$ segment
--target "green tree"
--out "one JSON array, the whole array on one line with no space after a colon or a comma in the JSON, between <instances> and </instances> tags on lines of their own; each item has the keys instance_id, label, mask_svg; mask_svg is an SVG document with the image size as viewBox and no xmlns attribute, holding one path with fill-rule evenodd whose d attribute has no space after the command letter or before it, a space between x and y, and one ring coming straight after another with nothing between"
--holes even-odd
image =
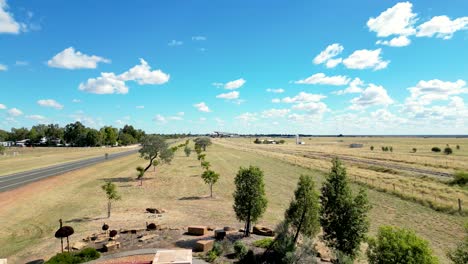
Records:
<instances>
[{"instance_id":1,"label":"green tree","mask_svg":"<svg viewBox=\"0 0 468 264\"><path fill-rule=\"evenodd\" d=\"M296 243L300 234L301 234L307 237L313 237L320 231L319 214L319 196L316 191L312 177L308 175L301 175L295 192L295 196L285 213L285 220L288 221L295 230L294 242Z\"/></svg>"},{"instance_id":2,"label":"green tree","mask_svg":"<svg viewBox=\"0 0 468 264\"><path fill-rule=\"evenodd\" d=\"M156 171L156 167L160 164L160 161L158 160L154 160L152 164L153 166L154 171Z\"/></svg>"},{"instance_id":3,"label":"green tree","mask_svg":"<svg viewBox=\"0 0 468 264\"><path fill-rule=\"evenodd\" d=\"M205 159L206 155L207 154L198 154L197 158L199 161L203 161Z\"/></svg>"},{"instance_id":4,"label":"green tree","mask_svg":"<svg viewBox=\"0 0 468 264\"><path fill-rule=\"evenodd\" d=\"M101 144L100 139L100 135L99 131L98 131L94 129L89 129L86 136L87 145L90 146L97 146Z\"/></svg>"},{"instance_id":5,"label":"green tree","mask_svg":"<svg viewBox=\"0 0 468 264\"><path fill-rule=\"evenodd\" d=\"M130 134L124 133L120 133L118 138L120 146L121 145L125 145L123 146L131 145L137 143L137 140Z\"/></svg>"},{"instance_id":6,"label":"green tree","mask_svg":"<svg viewBox=\"0 0 468 264\"><path fill-rule=\"evenodd\" d=\"M169 155L165 152L168 150L168 145L163 137L155 135L149 135L144 138L142 144L142 148L139 150L140 156L146 160L149 160L149 163L145 169L145 173L152 165L154 160L160 156L164 151L165 155Z\"/></svg>"},{"instance_id":7,"label":"green tree","mask_svg":"<svg viewBox=\"0 0 468 264\"><path fill-rule=\"evenodd\" d=\"M186 146L185 145L184 152L187 157L191 156L190 155L192 150L190 147Z\"/></svg>"},{"instance_id":8,"label":"green tree","mask_svg":"<svg viewBox=\"0 0 468 264\"><path fill-rule=\"evenodd\" d=\"M210 138L208 137L202 137L194 140L195 142L195 146L199 146L204 151L206 151L206 147L211 145L212 143Z\"/></svg>"},{"instance_id":9,"label":"green tree","mask_svg":"<svg viewBox=\"0 0 468 264\"><path fill-rule=\"evenodd\" d=\"M160 158L161 163L168 164L170 164L174 157L174 150L172 149L166 149L162 151L159 158Z\"/></svg>"},{"instance_id":10,"label":"green tree","mask_svg":"<svg viewBox=\"0 0 468 264\"><path fill-rule=\"evenodd\" d=\"M267 203L263 178L263 171L257 167L251 166L248 168L240 168L235 179L235 183L236 189L233 195L234 199L234 203L233 208L236 214L237 220L246 222L245 236L250 236L251 223L257 221L262 216L266 209Z\"/></svg>"},{"instance_id":11,"label":"green tree","mask_svg":"<svg viewBox=\"0 0 468 264\"><path fill-rule=\"evenodd\" d=\"M449 155L453 153L453 152L452 148L448 147L447 146L444 150L444 154Z\"/></svg>"},{"instance_id":12,"label":"green tree","mask_svg":"<svg viewBox=\"0 0 468 264\"><path fill-rule=\"evenodd\" d=\"M106 126L102 128L101 129L100 131L102 136L103 142L104 145L108 145L112 146L116 144L118 137L118 131L117 129L110 126Z\"/></svg>"},{"instance_id":13,"label":"green tree","mask_svg":"<svg viewBox=\"0 0 468 264\"><path fill-rule=\"evenodd\" d=\"M219 179L219 174L214 172L214 171L208 169L206 170L205 170L201 176L205 183L210 185L210 197L214 197L212 195L213 191L212 190L213 186Z\"/></svg>"},{"instance_id":14,"label":"green tree","mask_svg":"<svg viewBox=\"0 0 468 264\"><path fill-rule=\"evenodd\" d=\"M455 264L464 264L468 263L468 223L466 223L465 226L465 236L463 240L457 246L453 251L448 252L447 257Z\"/></svg>"},{"instance_id":15,"label":"green tree","mask_svg":"<svg viewBox=\"0 0 468 264\"><path fill-rule=\"evenodd\" d=\"M209 170L211 166L210 162L206 161L202 161L201 163L201 167L205 170Z\"/></svg>"},{"instance_id":16,"label":"green tree","mask_svg":"<svg viewBox=\"0 0 468 264\"><path fill-rule=\"evenodd\" d=\"M369 228L369 222L367 218L367 214L370 209L368 202L366 193L362 189L354 198L349 186L346 174L346 169L338 158L332 159L332 168L325 182L322 186L320 200L321 200L320 221L324 233L323 237L329 246L350 256L353 257L357 254L361 243L365 238L366 233Z\"/></svg>"},{"instance_id":17,"label":"green tree","mask_svg":"<svg viewBox=\"0 0 468 264\"><path fill-rule=\"evenodd\" d=\"M0 155L4 155L6 149L5 146L1 145L0 146Z\"/></svg>"},{"instance_id":18,"label":"green tree","mask_svg":"<svg viewBox=\"0 0 468 264\"><path fill-rule=\"evenodd\" d=\"M64 139L65 141L73 146L84 146L83 142L85 142L83 140L86 136L86 130L85 126L81 123L77 121L78 122L68 124L65 126L64 133Z\"/></svg>"},{"instance_id":19,"label":"green tree","mask_svg":"<svg viewBox=\"0 0 468 264\"><path fill-rule=\"evenodd\" d=\"M200 155L202 152L202 150L200 146L196 145L195 146L195 153L196 151L197 155Z\"/></svg>"},{"instance_id":20,"label":"green tree","mask_svg":"<svg viewBox=\"0 0 468 264\"><path fill-rule=\"evenodd\" d=\"M111 207L112 201L116 201L121 199L121 196L118 194L116 185L114 183L110 182L106 182L105 184L100 187L103 189L106 194L108 201L108 218L110 218L111 214Z\"/></svg>"},{"instance_id":21,"label":"green tree","mask_svg":"<svg viewBox=\"0 0 468 264\"><path fill-rule=\"evenodd\" d=\"M380 227L376 238L369 238L369 246L366 253L370 264L392 264L396 263L407 264L434 264L438 263L437 258L433 256L432 252L427 241L419 238L413 231L387 226Z\"/></svg>"}]
</instances>

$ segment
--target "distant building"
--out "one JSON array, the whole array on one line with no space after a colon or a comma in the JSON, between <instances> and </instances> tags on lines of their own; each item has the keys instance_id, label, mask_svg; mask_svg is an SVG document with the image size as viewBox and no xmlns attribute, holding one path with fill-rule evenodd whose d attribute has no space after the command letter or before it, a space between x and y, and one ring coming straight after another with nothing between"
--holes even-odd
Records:
<instances>
[{"instance_id":1,"label":"distant building","mask_svg":"<svg viewBox=\"0 0 468 264\"><path fill-rule=\"evenodd\" d=\"M28 145L29 145L30 139L22 139L24 140L16 141L15 144L17 146L24 147Z\"/></svg>"},{"instance_id":2,"label":"distant building","mask_svg":"<svg viewBox=\"0 0 468 264\"><path fill-rule=\"evenodd\" d=\"M216 137L220 138L225 137L236 137L240 136L238 134L225 132L214 131L212 135L211 133L211 137Z\"/></svg>"},{"instance_id":3,"label":"distant building","mask_svg":"<svg viewBox=\"0 0 468 264\"><path fill-rule=\"evenodd\" d=\"M4 142L0 142L0 146L1 145L5 147L10 147L14 145L14 142L12 141L2 141Z\"/></svg>"}]
</instances>

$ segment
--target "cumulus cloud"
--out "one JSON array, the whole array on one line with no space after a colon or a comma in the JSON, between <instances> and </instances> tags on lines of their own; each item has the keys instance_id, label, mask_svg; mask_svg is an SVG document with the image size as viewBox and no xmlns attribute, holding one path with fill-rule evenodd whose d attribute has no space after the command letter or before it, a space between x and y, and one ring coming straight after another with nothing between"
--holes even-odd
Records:
<instances>
[{"instance_id":1,"label":"cumulus cloud","mask_svg":"<svg viewBox=\"0 0 468 264\"><path fill-rule=\"evenodd\" d=\"M192 39L194 41L205 41L207 38L204 36L193 36Z\"/></svg>"},{"instance_id":2,"label":"cumulus cloud","mask_svg":"<svg viewBox=\"0 0 468 264\"><path fill-rule=\"evenodd\" d=\"M7 111L8 113L11 117L15 117L23 115L23 112L20 110L16 108L12 108Z\"/></svg>"},{"instance_id":3,"label":"cumulus cloud","mask_svg":"<svg viewBox=\"0 0 468 264\"><path fill-rule=\"evenodd\" d=\"M317 73L305 79L301 80L295 81L296 84L313 84L330 85L339 86L348 84L350 80L348 77L340 75L334 76L327 76L323 73Z\"/></svg>"},{"instance_id":4,"label":"cumulus cloud","mask_svg":"<svg viewBox=\"0 0 468 264\"><path fill-rule=\"evenodd\" d=\"M282 100L278 98L274 98L273 100L272 98L272 103L280 103L281 101Z\"/></svg>"},{"instance_id":5,"label":"cumulus cloud","mask_svg":"<svg viewBox=\"0 0 468 264\"><path fill-rule=\"evenodd\" d=\"M355 78L354 80L350 82L349 86L345 89L332 92L333 94L340 95L355 93L361 93L363 90L362 85L363 87L364 83L360 78Z\"/></svg>"},{"instance_id":6,"label":"cumulus cloud","mask_svg":"<svg viewBox=\"0 0 468 264\"><path fill-rule=\"evenodd\" d=\"M239 97L239 92L237 91L232 91L234 92L230 92L217 95L216 98L224 99L229 100L238 99Z\"/></svg>"},{"instance_id":7,"label":"cumulus cloud","mask_svg":"<svg viewBox=\"0 0 468 264\"><path fill-rule=\"evenodd\" d=\"M56 101L52 99L42 99L37 101L37 104L43 107L49 107L57 109L63 109L64 106Z\"/></svg>"},{"instance_id":8,"label":"cumulus cloud","mask_svg":"<svg viewBox=\"0 0 468 264\"><path fill-rule=\"evenodd\" d=\"M211 112L211 111L207 105L203 102L202 102L192 105L199 110L197 111L206 112Z\"/></svg>"},{"instance_id":9,"label":"cumulus cloud","mask_svg":"<svg viewBox=\"0 0 468 264\"><path fill-rule=\"evenodd\" d=\"M384 40L379 40L375 43L377 44L389 46L394 47L402 47L410 45L411 41L407 36L400 36L398 37L392 38L391 40L387 40L383 41Z\"/></svg>"},{"instance_id":10,"label":"cumulus cloud","mask_svg":"<svg viewBox=\"0 0 468 264\"><path fill-rule=\"evenodd\" d=\"M173 40L169 42L168 45L169 46L173 47L176 46L180 46L184 43L182 42L183 41Z\"/></svg>"},{"instance_id":11,"label":"cumulus cloud","mask_svg":"<svg viewBox=\"0 0 468 264\"><path fill-rule=\"evenodd\" d=\"M352 99L351 101L352 105L349 109L357 110L361 110L371 106L382 105L386 106L391 104L394 102L388 94L386 89L384 87L375 85L370 83L367 88L363 90L360 96Z\"/></svg>"},{"instance_id":12,"label":"cumulus cloud","mask_svg":"<svg viewBox=\"0 0 468 264\"><path fill-rule=\"evenodd\" d=\"M258 114L247 112L245 113L244 113L236 117L236 119L240 120L244 122L252 122L258 120L257 115Z\"/></svg>"},{"instance_id":13,"label":"cumulus cloud","mask_svg":"<svg viewBox=\"0 0 468 264\"><path fill-rule=\"evenodd\" d=\"M57 54L51 59L47 62L48 66L57 68L70 69L72 70L77 69L94 69L98 67L98 63L108 63L112 62L108 59L94 55L87 55L75 50L73 47L70 47Z\"/></svg>"},{"instance_id":14,"label":"cumulus cloud","mask_svg":"<svg viewBox=\"0 0 468 264\"><path fill-rule=\"evenodd\" d=\"M273 93L281 93L285 92L285 90L281 88L277 89L273 89L269 88L265 90L268 92Z\"/></svg>"},{"instance_id":15,"label":"cumulus cloud","mask_svg":"<svg viewBox=\"0 0 468 264\"><path fill-rule=\"evenodd\" d=\"M0 104L0 110L3 110L7 108L6 105L2 104Z\"/></svg>"},{"instance_id":16,"label":"cumulus cloud","mask_svg":"<svg viewBox=\"0 0 468 264\"><path fill-rule=\"evenodd\" d=\"M175 121L179 121L183 120L183 118L185 114L184 112L180 112L175 115L166 117L160 114L158 114L153 118L153 122L154 121L161 123L167 123L167 122L172 120Z\"/></svg>"},{"instance_id":17,"label":"cumulus cloud","mask_svg":"<svg viewBox=\"0 0 468 264\"><path fill-rule=\"evenodd\" d=\"M144 106L142 105L140 105L135 107L138 109L144 109Z\"/></svg>"},{"instance_id":18,"label":"cumulus cloud","mask_svg":"<svg viewBox=\"0 0 468 264\"><path fill-rule=\"evenodd\" d=\"M378 37L387 37L393 35L401 35L405 36L414 34L415 32L414 24L417 20L417 14L412 12L412 3L408 2L400 2L383 12L377 17L372 17L367 21L367 25L370 31L376 32Z\"/></svg>"},{"instance_id":19,"label":"cumulus cloud","mask_svg":"<svg viewBox=\"0 0 468 264\"><path fill-rule=\"evenodd\" d=\"M434 36L438 38L451 39L456 31L468 29L468 17L463 17L452 20L446 16L435 16L430 20L418 26L416 36L421 37L432 37Z\"/></svg>"},{"instance_id":20,"label":"cumulus cloud","mask_svg":"<svg viewBox=\"0 0 468 264\"><path fill-rule=\"evenodd\" d=\"M91 93L100 94L126 94L129 90L125 82L130 81L134 81L141 85L160 85L169 81L170 77L171 76L159 70L152 70L149 64L144 59L140 59L140 64L133 67L127 71L119 75L112 73L101 73L100 77L88 79L86 82L79 85L79 90Z\"/></svg>"},{"instance_id":21,"label":"cumulus cloud","mask_svg":"<svg viewBox=\"0 0 468 264\"><path fill-rule=\"evenodd\" d=\"M366 50L368 49L358 50L354 51L349 57L343 60L343 64L350 69L371 69L378 70L386 68L391 61L386 61L382 60L381 55L381 48L374 50Z\"/></svg>"},{"instance_id":22,"label":"cumulus cloud","mask_svg":"<svg viewBox=\"0 0 468 264\"><path fill-rule=\"evenodd\" d=\"M8 69L8 67L6 65L2 64L0 64L0 71L7 71Z\"/></svg>"},{"instance_id":23,"label":"cumulus cloud","mask_svg":"<svg viewBox=\"0 0 468 264\"><path fill-rule=\"evenodd\" d=\"M262 114L261 114L263 118L274 118L285 117L290 111L290 109L270 109L262 112Z\"/></svg>"},{"instance_id":24,"label":"cumulus cloud","mask_svg":"<svg viewBox=\"0 0 468 264\"><path fill-rule=\"evenodd\" d=\"M83 102L79 99L73 99L72 102L75 103L80 103Z\"/></svg>"},{"instance_id":25,"label":"cumulus cloud","mask_svg":"<svg viewBox=\"0 0 468 264\"><path fill-rule=\"evenodd\" d=\"M343 52L344 48L343 46L337 43L333 43L335 44L328 45L326 49L321 52L313 59L313 63L315 64L319 64L326 63L327 68L332 68L338 65L343 60L340 58L336 59L332 59L337 56Z\"/></svg>"},{"instance_id":26,"label":"cumulus cloud","mask_svg":"<svg viewBox=\"0 0 468 264\"><path fill-rule=\"evenodd\" d=\"M293 97L286 97L282 99L282 102L287 103L313 102L317 102L325 98L326 98L326 96L319 94L312 94L304 92L300 92L299 94Z\"/></svg>"},{"instance_id":27,"label":"cumulus cloud","mask_svg":"<svg viewBox=\"0 0 468 264\"><path fill-rule=\"evenodd\" d=\"M243 86L246 82L247 81L242 78L236 80L228 82L225 85L224 83L224 88L230 90L237 89Z\"/></svg>"},{"instance_id":28,"label":"cumulus cloud","mask_svg":"<svg viewBox=\"0 0 468 264\"><path fill-rule=\"evenodd\" d=\"M0 0L0 34L4 33L9 34L18 34L22 31L26 31L26 25L22 23L17 22L14 18L12 13L8 12L8 5L6 1L7 0Z\"/></svg>"},{"instance_id":29,"label":"cumulus cloud","mask_svg":"<svg viewBox=\"0 0 468 264\"><path fill-rule=\"evenodd\" d=\"M32 120L37 121L35 122L43 123L47 121L47 118L41 115L27 115L26 118Z\"/></svg>"},{"instance_id":30,"label":"cumulus cloud","mask_svg":"<svg viewBox=\"0 0 468 264\"><path fill-rule=\"evenodd\" d=\"M326 104L322 102L312 102L302 103L302 102L293 106L292 108L296 110L300 110L308 112L309 115L317 115L321 116L322 115L329 110Z\"/></svg>"}]
</instances>

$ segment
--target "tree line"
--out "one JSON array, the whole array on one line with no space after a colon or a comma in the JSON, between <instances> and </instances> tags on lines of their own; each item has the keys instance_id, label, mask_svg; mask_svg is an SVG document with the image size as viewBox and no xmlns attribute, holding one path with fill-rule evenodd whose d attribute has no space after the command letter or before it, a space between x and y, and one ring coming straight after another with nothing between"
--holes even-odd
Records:
<instances>
[{"instance_id":1,"label":"tree line","mask_svg":"<svg viewBox=\"0 0 468 264\"><path fill-rule=\"evenodd\" d=\"M80 147L113 146L116 145L129 145L139 143L145 135L144 131L140 129L136 129L131 125L126 125L120 129L109 126L105 126L99 129L88 127L78 121L73 123L68 124L63 127L57 124L41 124L33 126L29 129L24 127L18 128L12 128L10 131L0 130L0 141L9 141L16 142L28 139L27 145L40 146L55 146L66 145Z\"/></svg>"}]
</instances>

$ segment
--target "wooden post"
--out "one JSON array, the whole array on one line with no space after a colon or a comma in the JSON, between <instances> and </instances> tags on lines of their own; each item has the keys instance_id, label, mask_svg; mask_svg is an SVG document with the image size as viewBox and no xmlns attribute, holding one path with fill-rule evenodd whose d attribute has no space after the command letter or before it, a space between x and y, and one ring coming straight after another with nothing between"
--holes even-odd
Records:
<instances>
[{"instance_id":1,"label":"wooden post","mask_svg":"<svg viewBox=\"0 0 468 264\"><path fill-rule=\"evenodd\" d=\"M458 198L458 210L461 214L462 210L462 202L460 198Z\"/></svg>"},{"instance_id":2,"label":"wooden post","mask_svg":"<svg viewBox=\"0 0 468 264\"><path fill-rule=\"evenodd\" d=\"M395 184L393 184L393 190L395 193Z\"/></svg>"}]
</instances>

